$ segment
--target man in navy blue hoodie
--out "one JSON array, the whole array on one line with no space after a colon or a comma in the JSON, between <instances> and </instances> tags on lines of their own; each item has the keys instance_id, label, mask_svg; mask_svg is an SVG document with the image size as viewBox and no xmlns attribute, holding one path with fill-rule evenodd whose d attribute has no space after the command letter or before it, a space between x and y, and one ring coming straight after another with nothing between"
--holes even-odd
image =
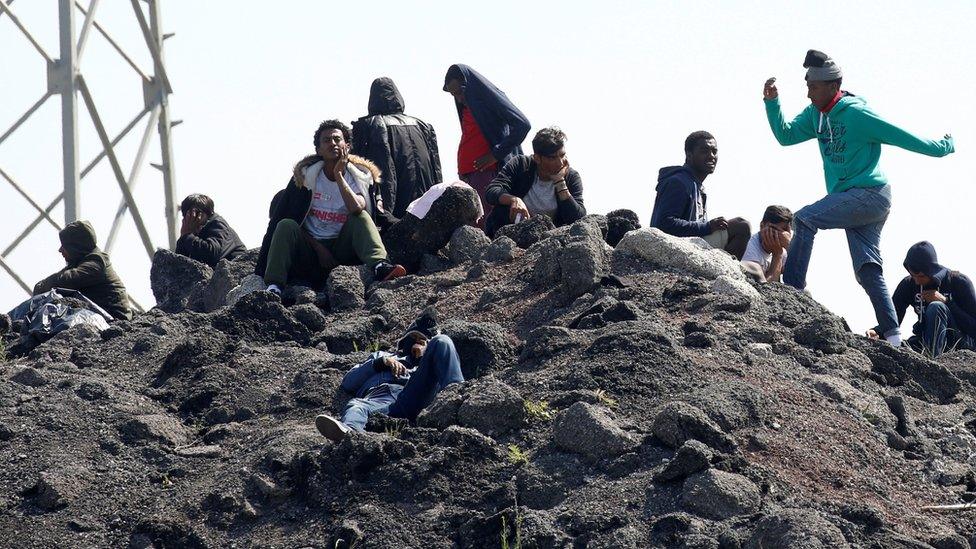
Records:
<instances>
[{"instance_id":1,"label":"man in navy blue hoodie","mask_svg":"<svg viewBox=\"0 0 976 549\"><path fill-rule=\"evenodd\" d=\"M349 431L363 432L370 415L381 413L414 421L419 413L434 400L438 392L450 384L464 382L460 361L452 340L448 336L439 333L434 312L430 309L425 311L409 326L397 345L396 353L373 352L366 361L350 370L344 377L340 386L342 390L355 396L346 405L341 420L325 414L316 417L316 427L322 435L336 442L344 438Z\"/></svg>"},{"instance_id":2,"label":"man in navy blue hoodie","mask_svg":"<svg viewBox=\"0 0 976 549\"><path fill-rule=\"evenodd\" d=\"M703 185L705 178L714 172L717 162L717 144L715 138L707 131L696 131L686 138L684 147L686 158L684 165L660 168L657 192L650 225L674 236L685 237L699 236L714 248L723 249L741 260L751 237L751 228L747 220L739 217L727 220L723 216L707 220L706 207L706 196Z\"/></svg>"},{"instance_id":3,"label":"man in navy blue hoodie","mask_svg":"<svg viewBox=\"0 0 976 549\"><path fill-rule=\"evenodd\" d=\"M909 273L897 286L892 298L899 325L903 319L907 308L911 304L919 318L913 328L914 336L908 339L908 344L917 351L936 357L947 350L960 349L976 350L976 293L969 277L957 271L951 271L939 264L935 248L930 242L922 241L912 246L908 251L904 264ZM878 338L877 328L867 332L868 337Z\"/></svg>"},{"instance_id":4,"label":"man in navy blue hoodie","mask_svg":"<svg viewBox=\"0 0 976 549\"><path fill-rule=\"evenodd\" d=\"M530 130L530 123L523 113L509 100L505 93L472 68L462 64L455 64L448 68L443 89L453 96L458 113L462 134L458 149L458 172L460 179L472 186L479 194L486 215L478 225L482 227L490 211L485 194L488 186L505 164L514 156L522 154L521 144Z\"/></svg>"}]
</instances>

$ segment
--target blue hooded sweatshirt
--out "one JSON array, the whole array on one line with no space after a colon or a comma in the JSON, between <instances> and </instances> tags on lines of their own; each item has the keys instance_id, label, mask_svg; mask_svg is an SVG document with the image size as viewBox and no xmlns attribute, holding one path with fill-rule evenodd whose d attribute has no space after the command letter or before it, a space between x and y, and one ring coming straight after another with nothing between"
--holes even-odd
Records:
<instances>
[{"instance_id":1,"label":"blue hooded sweatshirt","mask_svg":"<svg viewBox=\"0 0 976 549\"><path fill-rule=\"evenodd\" d=\"M702 184L697 181L687 166L671 166L660 169L658 183L656 189L657 193L649 226L655 227L666 233L679 237L706 236L710 233L705 207L707 198Z\"/></svg>"},{"instance_id":2,"label":"blue hooded sweatshirt","mask_svg":"<svg viewBox=\"0 0 976 549\"><path fill-rule=\"evenodd\" d=\"M455 64L450 67L445 77L444 91L447 91L447 84L454 79L461 79L466 103L479 128L491 146L492 155L497 161L500 169L513 156L522 154L521 144L526 137L531 127L527 118L508 98L504 93L478 72L464 64ZM462 105L456 104L460 121L463 111Z\"/></svg>"},{"instance_id":3,"label":"blue hooded sweatshirt","mask_svg":"<svg viewBox=\"0 0 976 549\"><path fill-rule=\"evenodd\" d=\"M976 294L972 281L964 274L950 270L938 263L938 259L934 246L925 240L912 246L908 251L904 264L905 268L910 272L925 274L933 280L927 288L920 288L910 276L904 278L898 285L892 297L899 323L903 320L907 307L912 306L920 319L915 325L913 331L917 336L922 334L922 316L925 304L921 300L921 290L936 289L944 296L948 307L957 328L965 334L976 338Z\"/></svg>"}]
</instances>

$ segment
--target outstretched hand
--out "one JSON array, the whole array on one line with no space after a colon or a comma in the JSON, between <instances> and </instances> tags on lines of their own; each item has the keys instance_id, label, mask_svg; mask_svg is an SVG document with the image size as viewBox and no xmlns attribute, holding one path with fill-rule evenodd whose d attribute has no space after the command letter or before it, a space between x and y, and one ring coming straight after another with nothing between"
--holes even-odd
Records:
<instances>
[{"instance_id":1,"label":"outstretched hand","mask_svg":"<svg viewBox=\"0 0 976 549\"><path fill-rule=\"evenodd\" d=\"M774 99L778 97L778 90L775 84L776 78L772 77L765 81L763 92L763 96L765 100L769 100Z\"/></svg>"}]
</instances>

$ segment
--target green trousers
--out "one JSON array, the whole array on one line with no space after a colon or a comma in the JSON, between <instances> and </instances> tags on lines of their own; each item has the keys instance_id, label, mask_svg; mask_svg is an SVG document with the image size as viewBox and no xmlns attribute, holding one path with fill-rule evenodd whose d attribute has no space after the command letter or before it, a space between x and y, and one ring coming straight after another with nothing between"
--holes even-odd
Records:
<instances>
[{"instance_id":1,"label":"green trousers","mask_svg":"<svg viewBox=\"0 0 976 549\"><path fill-rule=\"evenodd\" d=\"M303 228L292 219L284 219L276 226L270 246L264 280L268 284L284 285L291 280L299 279L315 287L323 285L329 272L320 265L318 255L302 234ZM320 241L332 254L336 262L343 265L353 265L364 264L371 268L381 261L386 260L387 254L378 231L369 214L364 211L354 215L350 215L336 238Z\"/></svg>"}]
</instances>

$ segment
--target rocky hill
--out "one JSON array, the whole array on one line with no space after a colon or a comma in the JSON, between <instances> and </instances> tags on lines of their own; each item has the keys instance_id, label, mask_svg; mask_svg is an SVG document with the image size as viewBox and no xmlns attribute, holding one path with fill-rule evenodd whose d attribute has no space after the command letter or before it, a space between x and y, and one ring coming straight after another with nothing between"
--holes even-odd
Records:
<instances>
[{"instance_id":1,"label":"rocky hill","mask_svg":"<svg viewBox=\"0 0 976 549\"><path fill-rule=\"evenodd\" d=\"M935 361L857 336L810 297L778 284L754 285L726 255L643 228L620 239L621 218L592 216L560 230L531 219L490 242L479 231L461 227L439 253L413 257L421 273L382 284L365 283L358 268L339 268L322 293L300 288L280 298L264 292L244 293L254 256L210 269L164 252L158 253L152 275L160 307L99 334L80 327L61 334L25 356L0 363L0 545L7 547L408 547L967 548L976 529L976 511L932 512L921 507L976 499L976 355L960 351ZM374 349L390 346L419 311L434 305L461 355L466 382L446 389L414 425L379 416L366 433L333 445L312 426L316 413L339 413L347 396L337 390L344 372Z\"/></svg>"}]
</instances>

